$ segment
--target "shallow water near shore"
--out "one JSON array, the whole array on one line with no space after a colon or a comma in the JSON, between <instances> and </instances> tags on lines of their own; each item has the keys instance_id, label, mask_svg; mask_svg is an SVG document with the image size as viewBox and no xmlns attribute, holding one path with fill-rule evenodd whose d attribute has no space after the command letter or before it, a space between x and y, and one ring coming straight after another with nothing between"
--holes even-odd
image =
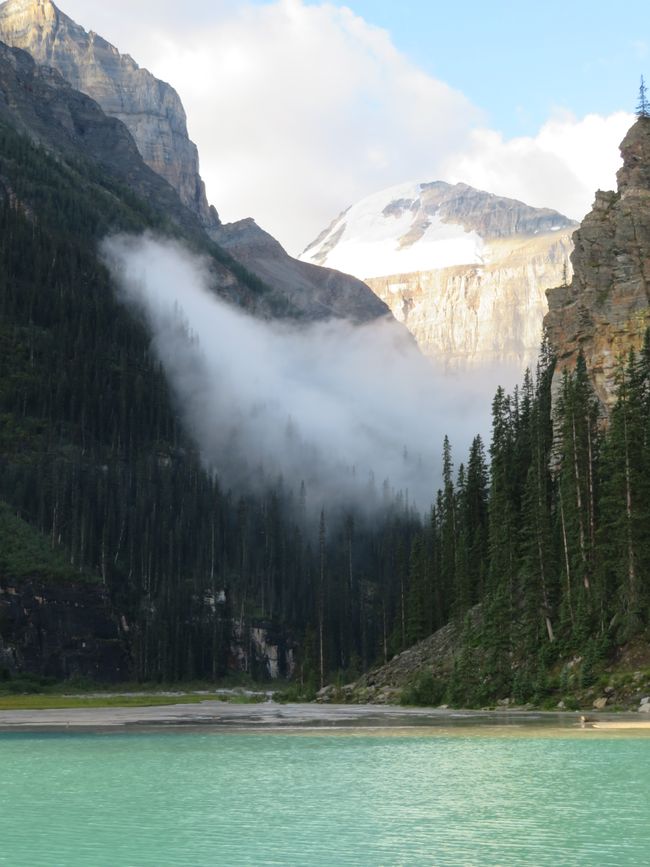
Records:
<instances>
[{"instance_id":1,"label":"shallow water near shore","mask_svg":"<svg viewBox=\"0 0 650 867\"><path fill-rule=\"evenodd\" d=\"M650 846L650 742L638 733L587 731L574 726L474 725L467 726L318 730L229 732L215 727L143 733L118 731L107 734L11 733L0 736L0 864L17 867L73 867L253 865L470 865L481 867L504 865L637 865L646 863Z\"/></svg>"}]
</instances>

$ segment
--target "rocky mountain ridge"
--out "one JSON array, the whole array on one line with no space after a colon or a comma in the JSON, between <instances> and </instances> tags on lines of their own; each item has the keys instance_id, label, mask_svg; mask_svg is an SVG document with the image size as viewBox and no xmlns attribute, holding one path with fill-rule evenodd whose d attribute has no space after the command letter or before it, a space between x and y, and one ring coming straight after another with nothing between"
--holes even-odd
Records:
<instances>
[{"instance_id":1,"label":"rocky mountain ridge","mask_svg":"<svg viewBox=\"0 0 650 867\"><path fill-rule=\"evenodd\" d=\"M589 376L605 413L614 405L617 371L631 349L640 349L650 320L650 118L640 117L620 144L624 164L617 174L617 191L597 192L593 208L574 235L573 278L569 284L548 289L549 312L544 321L551 345L558 358L553 388L558 391L564 369L573 370L580 350L584 355Z\"/></svg>"},{"instance_id":2,"label":"rocky mountain ridge","mask_svg":"<svg viewBox=\"0 0 650 867\"><path fill-rule=\"evenodd\" d=\"M445 368L458 369L505 362L520 369L536 359L541 339L542 319L547 311L546 288L568 280L572 234L577 224L553 210L535 208L461 184L433 183L403 185L373 195L344 212L301 256L304 260L339 268L362 278L414 336L423 352Z\"/></svg>"},{"instance_id":3,"label":"rocky mountain ridge","mask_svg":"<svg viewBox=\"0 0 650 867\"><path fill-rule=\"evenodd\" d=\"M61 11L49 0L7 0L0 8L0 39L11 46L27 50L38 64L56 68L72 87L92 97L108 115L116 117L123 122L132 135L145 162L175 188L183 203L196 214L204 226L211 227L219 223L216 211L208 205L204 185L199 174L198 151L188 136L185 113L178 94L171 86L157 79L127 55L121 55L117 49L96 33L86 31Z\"/></svg>"},{"instance_id":4,"label":"rocky mountain ridge","mask_svg":"<svg viewBox=\"0 0 650 867\"><path fill-rule=\"evenodd\" d=\"M374 295L362 281L332 269L320 267L290 257L278 242L249 218L235 223L225 224L211 231L211 237L236 260L270 286L285 293L291 304L307 316L320 318L341 317L360 322L387 315L388 306Z\"/></svg>"},{"instance_id":5,"label":"rocky mountain ridge","mask_svg":"<svg viewBox=\"0 0 650 867\"><path fill-rule=\"evenodd\" d=\"M133 197L147 225L165 235L174 235L199 251L211 255L210 270L214 290L227 300L263 315L272 315L274 309L287 309L286 293L271 291L210 240L195 213L184 205L176 192L164 179L145 164L129 132L120 120L106 115L94 100L71 87L55 69L38 66L29 53L0 43L0 121L28 137L49 153L82 171L91 191L96 183L95 194L122 197ZM13 187L11 166L3 166L0 153L0 200L5 198L31 214L34 204L24 192ZM106 232L111 230L111 214L106 212ZM288 315L297 313L288 305ZM70 184L80 183L71 176ZM39 194L46 195L46 184Z\"/></svg>"},{"instance_id":6,"label":"rocky mountain ridge","mask_svg":"<svg viewBox=\"0 0 650 867\"><path fill-rule=\"evenodd\" d=\"M277 242L250 219L222 227L215 208L208 205L204 185L199 174L198 151L188 137L185 113L178 94L171 86L159 80L97 34L78 25L49 0L7 0L0 8L0 40L28 52L41 67L40 79L55 78L54 69L73 89L91 97L107 116L120 120L131 134L141 156L148 167L172 186L185 208L183 223L193 222L190 217L245 270L256 275L284 305L288 312L313 319L335 316L361 322L390 314L388 308L360 281L326 268L317 268L291 258ZM165 195L159 182L154 197L140 184L135 186L136 191L177 222L181 210L170 189ZM231 296L238 281L224 272L219 279ZM112 161L116 167L128 149L123 136ZM84 128L82 122L66 122L67 129L79 138ZM37 124L33 110L28 127L32 136ZM110 154L110 148L104 148L105 156Z\"/></svg>"},{"instance_id":7,"label":"rocky mountain ridge","mask_svg":"<svg viewBox=\"0 0 650 867\"><path fill-rule=\"evenodd\" d=\"M39 66L27 52L12 48L0 42L0 118L49 151L73 160L89 160L96 163L117 182L148 202L180 229L195 234L203 231L193 212L183 206L174 190L156 173L143 162L132 138L121 122L106 115L93 99L73 89L55 69Z\"/></svg>"}]
</instances>

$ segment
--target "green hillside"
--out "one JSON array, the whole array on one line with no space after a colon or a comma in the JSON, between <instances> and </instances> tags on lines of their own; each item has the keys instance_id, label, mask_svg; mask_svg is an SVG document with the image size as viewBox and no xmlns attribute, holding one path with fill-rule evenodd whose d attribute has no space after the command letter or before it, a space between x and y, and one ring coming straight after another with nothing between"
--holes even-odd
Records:
<instances>
[{"instance_id":1,"label":"green hillside","mask_svg":"<svg viewBox=\"0 0 650 867\"><path fill-rule=\"evenodd\" d=\"M57 582L97 581L98 577L71 567L65 556L64 551L18 516L6 502L0 502L0 575L6 581L34 578Z\"/></svg>"}]
</instances>

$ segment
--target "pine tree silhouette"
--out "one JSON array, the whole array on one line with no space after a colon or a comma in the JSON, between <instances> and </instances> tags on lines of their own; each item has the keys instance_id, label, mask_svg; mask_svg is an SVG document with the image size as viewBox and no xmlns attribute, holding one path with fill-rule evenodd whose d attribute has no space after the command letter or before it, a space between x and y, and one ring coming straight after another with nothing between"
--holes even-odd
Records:
<instances>
[{"instance_id":1,"label":"pine tree silhouette","mask_svg":"<svg viewBox=\"0 0 650 867\"><path fill-rule=\"evenodd\" d=\"M643 76L641 76L639 91L639 95L636 113L638 117L650 117L650 103L647 98L647 88Z\"/></svg>"}]
</instances>

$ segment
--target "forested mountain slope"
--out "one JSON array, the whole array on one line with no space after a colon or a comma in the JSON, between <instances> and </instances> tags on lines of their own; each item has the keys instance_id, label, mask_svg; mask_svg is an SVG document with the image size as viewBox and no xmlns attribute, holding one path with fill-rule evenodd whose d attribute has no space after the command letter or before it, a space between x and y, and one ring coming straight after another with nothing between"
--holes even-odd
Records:
<instances>
[{"instance_id":1,"label":"forested mountain slope","mask_svg":"<svg viewBox=\"0 0 650 867\"><path fill-rule=\"evenodd\" d=\"M475 441L468 463L454 474L450 448L445 449L444 489L440 491L430 526L413 540L403 630L407 644L424 638L449 617L456 625L455 657L435 660L412 653L401 671L401 686L417 681L408 694L421 701L476 705L496 700L568 703L576 692L601 704L614 702L620 686L610 666L634 657L639 671L626 673L625 702L640 702L650 686L650 612L650 298L645 277L650 256L647 203L650 186L650 118L640 117L624 139L618 192L598 193L595 207L576 234L572 285L550 290L551 310L547 322L552 343L545 342L535 376L528 375L511 396L499 389L492 403L493 419L489 471L480 441ZM369 678L370 682L396 685L396 663Z\"/></svg>"},{"instance_id":2,"label":"forested mountain slope","mask_svg":"<svg viewBox=\"0 0 650 867\"><path fill-rule=\"evenodd\" d=\"M386 639L396 601L393 561L406 547L416 520L402 501L386 511L376 527L359 515L324 516L320 528L301 517L301 491L280 480L256 496L221 490L218 479L206 470L183 427L143 323L119 302L97 251L100 239L114 231L170 233L210 257L214 290L265 316L291 314L291 304L241 268L197 229L172 189L144 165L124 128L50 72L39 70L25 53L0 46L0 78L3 97L0 132L0 498L67 561L72 573L96 575L109 602L108 615L129 659L129 676L171 679L220 676L228 670L241 668L258 675L290 673L295 665L294 646L302 646L299 662L304 679L323 680L327 671L371 662ZM38 625L32 617L22 633L12 630L3 665L13 669L37 665L21 638ZM96 656L89 641L87 659L59 670L67 675L92 670L101 677L124 677L124 665L112 668ZM1 586L29 595L31 575L15 577L8 572L0 577ZM50 628L79 632L73 624L50 620ZM0 619L0 631L7 646L9 632Z\"/></svg>"},{"instance_id":3,"label":"forested mountain slope","mask_svg":"<svg viewBox=\"0 0 650 867\"><path fill-rule=\"evenodd\" d=\"M493 435L488 450L477 436L462 466L447 439L442 446L443 485L424 520L409 506L407 497L369 482L363 507L312 504L301 478L260 479L255 492L223 489L217 475L203 463L182 421L142 320L118 301L97 247L107 232L152 230L181 240L209 258L212 290L262 316L305 317L277 287L268 288L215 245L168 184L147 168L124 127L22 52L0 46L0 433L0 499L6 520L0 521L0 630L3 669L45 671L45 648L55 648L57 676L92 672L97 677L216 678L235 668L260 676L293 675L307 695L337 672L346 679L414 644L452 621L460 638L452 668L417 693L431 700L476 704L499 697L543 701L594 681L599 666L629 640L647 642L649 613L650 345L630 329L630 355L617 361L608 426L592 390L590 365L583 355L567 356L551 390L560 344L544 347L537 371L510 397L500 389L493 400ZM8 552L16 532L41 551L21 572ZM649 255L641 235L631 252L643 262ZM644 196L620 195L632 213ZM53 615L72 609L90 612L88 619ZM596 268L600 247L594 245L588 263ZM601 286L598 300L606 307L608 286ZM639 300L635 323L647 314ZM616 311L616 291L607 302Z\"/></svg>"}]
</instances>

